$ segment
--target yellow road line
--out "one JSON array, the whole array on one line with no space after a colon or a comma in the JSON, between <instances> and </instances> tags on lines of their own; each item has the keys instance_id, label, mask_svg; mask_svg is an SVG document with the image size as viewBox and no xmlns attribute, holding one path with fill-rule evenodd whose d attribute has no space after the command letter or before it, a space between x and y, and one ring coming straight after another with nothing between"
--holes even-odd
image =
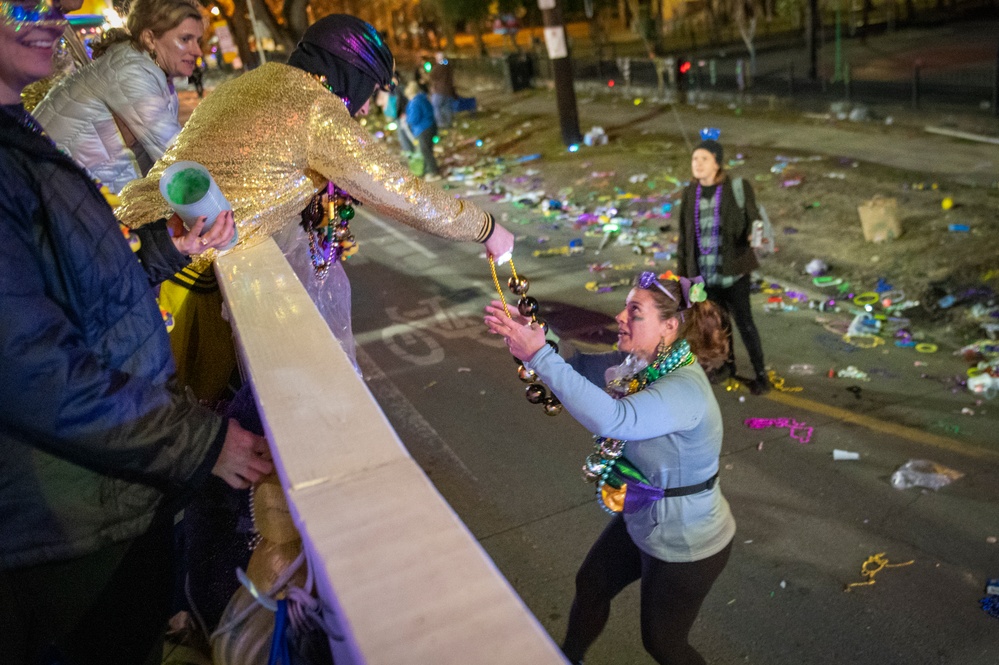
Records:
<instances>
[{"instance_id":1,"label":"yellow road line","mask_svg":"<svg viewBox=\"0 0 999 665\"><path fill-rule=\"evenodd\" d=\"M968 442L963 442L896 423L886 422L870 416L854 413L847 410L787 393L772 391L765 396L772 401L828 416L840 420L856 424L871 430L895 436L919 443L977 458L999 459L999 451L990 450Z\"/></svg>"}]
</instances>

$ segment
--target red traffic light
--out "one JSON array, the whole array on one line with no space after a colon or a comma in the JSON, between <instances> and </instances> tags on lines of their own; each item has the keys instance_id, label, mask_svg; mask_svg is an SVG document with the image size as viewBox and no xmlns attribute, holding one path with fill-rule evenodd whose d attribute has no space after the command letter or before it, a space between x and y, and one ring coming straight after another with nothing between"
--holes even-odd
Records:
<instances>
[{"instance_id":1,"label":"red traffic light","mask_svg":"<svg viewBox=\"0 0 999 665\"><path fill-rule=\"evenodd\" d=\"M679 66L679 71L681 74L685 74L689 72L691 68L691 63L688 61L682 61Z\"/></svg>"}]
</instances>

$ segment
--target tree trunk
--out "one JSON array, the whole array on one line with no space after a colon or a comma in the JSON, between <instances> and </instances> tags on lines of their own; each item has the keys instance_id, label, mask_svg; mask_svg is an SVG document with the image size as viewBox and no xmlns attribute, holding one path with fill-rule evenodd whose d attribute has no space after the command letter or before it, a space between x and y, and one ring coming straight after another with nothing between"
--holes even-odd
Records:
<instances>
[{"instance_id":1,"label":"tree trunk","mask_svg":"<svg viewBox=\"0 0 999 665\"><path fill-rule=\"evenodd\" d=\"M750 83L756 74L756 55L754 41L757 25L757 19L756 15L747 21L744 11L740 11L737 15L736 20L740 35L746 45L750 58L749 77Z\"/></svg>"},{"instance_id":2,"label":"tree trunk","mask_svg":"<svg viewBox=\"0 0 999 665\"><path fill-rule=\"evenodd\" d=\"M474 19L468 22L472 25L471 26L474 36L477 50L480 57L488 57L488 52L484 43L482 21Z\"/></svg>"},{"instance_id":3,"label":"tree trunk","mask_svg":"<svg viewBox=\"0 0 999 665\"><path fill-rule=\"evenodd\" d=\"M283 12L290 36L297 43L301 38L309 25L308 11L309 0L285 0L284 8Z\"/></svg>"},{"instance_id":4,"label":"tree trunk","mask_svg":"<svg viewBox=\"0 0 999 665\"><path fill-rule=\"evenodd\" d=\"M871 0L863 0L861 18L861 43L866 43L868 28L870 17L870 13L873 7Z\"/></svg>"},{"instance_id":5,"label":"tree trunk","mask_svg":"<svg viewBox=\"0 0 999 665\"><path fill-rule=\"evenodd\" d=\"M258 19L267 29L274 38L276 46L284 50L285 54L290 54L297 44L297 40L292 37L286 25L280 25L277 19L271 11L267 3L262 0L246 0L249 2L254 2L254 8L255 14Z\"/></svg>"},{"instance_id":6,"label":"tree trunk","mask_svg":"<svg viewBox=\"0 0 999 665\"><path fill-rule=\"evenodd\" d=\"M233 13L229 15L223 14L232 31L232 35L245 71L255 68L259 63L256 53L250 49L249 39L252 34L252 29L247 14L246 0L233 0Z\"/></svg>"},{"instance_id":7,"label":"tree trunk","mask_svg":"<svg viewBox=\"0 0 999 665\"><path fill-rule=\"evenodd\" d=\"M813 81L818 79L817 55L818 43L817 35L818 15L818 0L808 0L806 16L806 38L807 50L809 55L808 78Z\"/></svg>"}]
</instances>

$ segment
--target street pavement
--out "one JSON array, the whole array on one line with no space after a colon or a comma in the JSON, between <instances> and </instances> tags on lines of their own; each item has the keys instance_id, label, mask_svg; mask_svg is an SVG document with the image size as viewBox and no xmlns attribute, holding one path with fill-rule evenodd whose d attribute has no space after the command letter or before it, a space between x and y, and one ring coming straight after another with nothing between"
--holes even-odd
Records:
<instances>
[{"instance_id":1,"label":"street pavement","mask_svg":"<svg viewBox=\"0 0 999 665\"><path fill-rule=\"evenodd\" d=\"M710 663L830 663L983 664L999 662L998 624L978 607L987 577L999 575L999 482L999 446L994 433L999 410L954 387L951 378L963 372L963 362L946 352L930 355L893 347L857 350L815 322L815 311L764 313L765 294L757 294L752 302L770 367L802 392L773 392L763 398L715 387L726 425L720 483L739 524L732 559L705 604L691 638ZM562 638L577 567L607 519L578 473L592 439L566 412L552 419L527 402L505 346L485 333L480 312L494 291L488 267L477 246L448 244L363 213L353 226L362 250L347 266L354 290L354 327L361 366L369 386L407 447L554 639ZM580 276L596 258L590 240L583 256L536 258L525 251L515 252L518 270L533 280L531 290L556 332L590 350L604 349L626 291L596 294L583 290ZM609 626L586 660L589 665L651 662L640 645L637 588L628 588L615 605ZM890 474L909 459L929 459L965 474L939 491L892 488ZM879 552L891 563L913 563L876 574L876 584L844 592L845 584L862 581L861 564ZM828 378L827 369L858 365L873 376L870 382ZM748 419L795 419L798 429L749 429L743 422ZM599 260L626 261L626 248L603 250ZM859 461L833 461L836 448L859 453ZM813 374L790 373L791 365L811 365ZM742 346L737 345L740 366L749 367Z\"/></svg>"}]
</instances>

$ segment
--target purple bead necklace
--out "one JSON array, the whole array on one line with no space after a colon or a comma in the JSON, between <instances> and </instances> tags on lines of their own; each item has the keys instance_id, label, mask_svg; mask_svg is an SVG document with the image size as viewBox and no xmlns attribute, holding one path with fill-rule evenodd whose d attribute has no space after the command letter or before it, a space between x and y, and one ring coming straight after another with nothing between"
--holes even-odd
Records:
<instances>
[{"instance_id":1,"label":"purple bead necklace","mask_svg":"<svg viewBox=\"0 0 999 665\"><path fill-rule=\"evenodd\" d=\"M711 234L711 243L706 250L701 243L700 209L701 205L702 185L698 183L696 189L694 212L694 230L698 248L701 255L706 256L711 254L717 251L720 226L720 212L721 194L722 186L718 183L713 199L713 224Z\"/></svg>"}]
</instances>

